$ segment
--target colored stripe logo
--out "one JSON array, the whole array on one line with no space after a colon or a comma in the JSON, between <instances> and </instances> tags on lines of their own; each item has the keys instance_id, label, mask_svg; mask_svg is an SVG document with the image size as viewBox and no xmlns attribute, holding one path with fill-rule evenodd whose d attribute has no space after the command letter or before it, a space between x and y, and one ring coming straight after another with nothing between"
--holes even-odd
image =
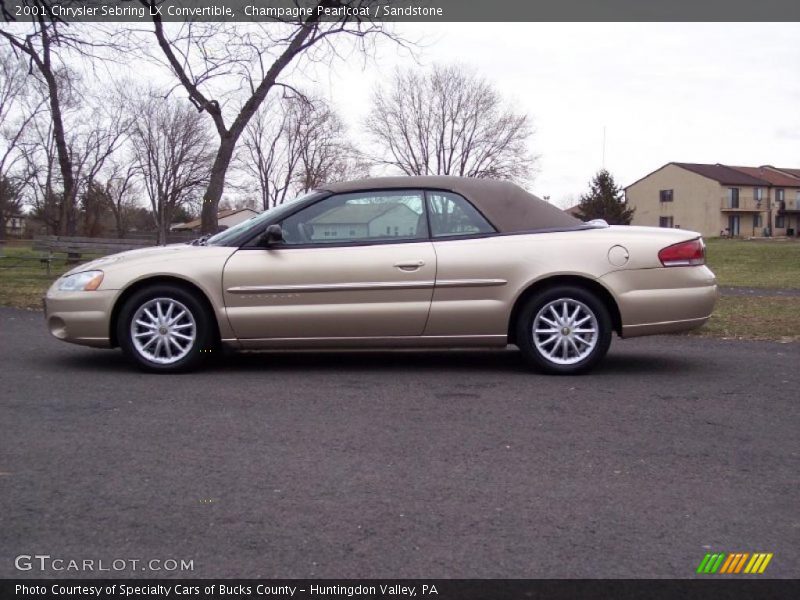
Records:
<instances>
[{"instance_id":1,"label":"colored stripe logo","mask_svg":"<svg viewBox=\"0 0 800 600\"><path fill-rule=\"evenodd\" d=\"M701 574L760 574L764 572L767 566L773 557L773 553L707 553L702 560L697 568L696 573Z\"/></svg>"}]
</instances>

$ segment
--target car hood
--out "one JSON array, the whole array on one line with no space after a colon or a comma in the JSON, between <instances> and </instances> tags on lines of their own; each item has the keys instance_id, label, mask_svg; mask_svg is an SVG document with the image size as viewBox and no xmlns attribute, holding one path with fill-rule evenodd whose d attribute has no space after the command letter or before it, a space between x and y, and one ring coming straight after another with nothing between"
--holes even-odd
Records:
<instances>
[{"instance_id":1,"label":"car hood","mask_svg":"<svg viewBox=\"0 0 800 600\"><path fill-rule=\"evenodd\" d=\"M172 245L148 247L132 250L109 255L81 264L64 274L66 276L75 273L98 269L104 271L118 267L131 265L137 262L149 262L190 258L199 258L212 251L217 255L220 248L206 246L183 244L170 244ZM231 253L236 248L230 248Z\"/></svg>"}]
</instances>

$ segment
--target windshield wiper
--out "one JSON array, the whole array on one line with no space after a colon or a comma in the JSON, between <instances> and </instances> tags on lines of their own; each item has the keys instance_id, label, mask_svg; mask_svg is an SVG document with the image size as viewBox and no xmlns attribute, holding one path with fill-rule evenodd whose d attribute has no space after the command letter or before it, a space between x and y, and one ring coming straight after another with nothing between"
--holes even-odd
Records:
<instances>
[{"instance_id":1,"label":"windshield wiper","mask_svg":"<svg viewBox=\"0 0 800 600\"><path fill-rule=\"evenodd\" d=\"M199 245L206 245L207 240L211 237L212 237L212 234L206 234L206 235L191 241L187 244L198 246Z\"/></svg>"}]
</instances>

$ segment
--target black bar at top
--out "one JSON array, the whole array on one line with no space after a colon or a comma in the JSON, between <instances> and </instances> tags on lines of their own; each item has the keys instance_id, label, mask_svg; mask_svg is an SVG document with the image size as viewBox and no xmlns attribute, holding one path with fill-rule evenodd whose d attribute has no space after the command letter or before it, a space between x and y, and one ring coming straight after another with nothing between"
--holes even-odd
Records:
<instances>
[{"instance_id":1,"label":"black bar at top","mask_svg":"<svg viewBox=\"0 0 800 600\"><path fill-rule=\"evenodd\" d=\"M637 22L800 22L800 2L796 0L397 0L338 0L352 11L352 18L386 21L425 22L554 22L558 21ZM319 3L315 0L162 0L158 3L163 21L196 21L267 22L294 18L286 10L299 8L316 11ZM52 5L55 16L65 22L143 22L152 19L147 8L138 0L44 0L45 4ZM2 0L3 18L24 21L29 20L37 4L31 0ZM339 20L340 14L319 12L320 20ZM295 18L308 17L307 10ZM269 15L265 9L275 9Z\"/></svg>"}]
</instances>

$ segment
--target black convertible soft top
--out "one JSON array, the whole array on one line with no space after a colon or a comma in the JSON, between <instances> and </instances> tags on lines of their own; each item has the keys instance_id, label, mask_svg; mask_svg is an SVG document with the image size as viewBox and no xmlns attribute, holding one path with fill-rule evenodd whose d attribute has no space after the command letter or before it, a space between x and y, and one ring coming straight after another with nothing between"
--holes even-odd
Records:
<instances>
[{"instance_id":1,"label":"black convertible soft top","mask_svg":"<svg viewBox=\"0 0 800 600\"><path fill-rule=\"evenodd\" d=\"M343 193L381 189L422 189L452 191L465 197L492 223L499 232L510 233L544 229L560 229L583 228L586 224L556 207L529 193L517 185L506 181L450 176L399 176L362 179L353 181L325 185L320 188L334 193Z\"/></svg>"}]
</instances>

